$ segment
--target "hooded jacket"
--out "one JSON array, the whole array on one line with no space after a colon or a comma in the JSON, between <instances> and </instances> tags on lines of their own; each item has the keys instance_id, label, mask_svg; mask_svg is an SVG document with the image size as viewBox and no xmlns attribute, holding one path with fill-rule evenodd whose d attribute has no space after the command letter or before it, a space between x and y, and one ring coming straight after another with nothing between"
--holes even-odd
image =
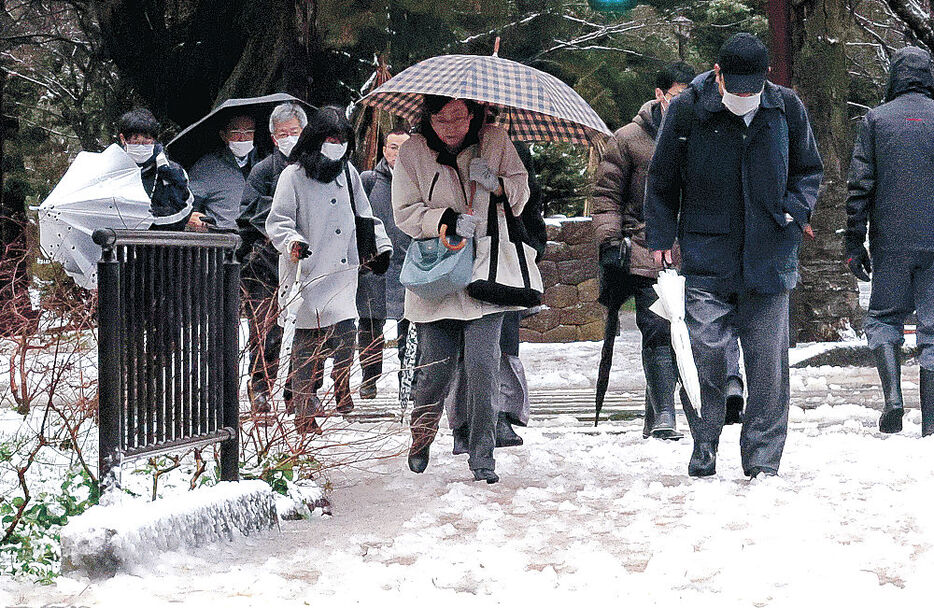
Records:
<instances>
[{"instance_id":1,"label":"hooded jacket","mask_svg":"<svg viewBox=\"0 0 934 608\"><path fill-rule=\"evenodd\" d=\"M798 247L816 203L822 176L822 163L805 108L794 91L766 81L758 110L749 125L724 107L713 70L699 76L690 87L672 101L658 137L650 169L644 210L648 246L656 251L670 249L677 238L681 247L682 271L688 286L722 294L753 292L775 294L794 288L797 282Z\"/></svg>"},{"instance_id":2,"label":"hooded jacket","mask_svg":"<svg viewBox=\"0 0 934 608\"><path fill-rule=\"evenodd\" d=\"M848 246L863 246L868 227L871 253L895 250L934 251L934 149L934 77L931 72L931 58L928 52L916 47L908 47L898 51L892 59L885 103L869 111L862 121L854 148L848 176L847 225L846 237Z\"/></svg>"},{"instance_id":3,"label":"hooded jacket","mask_svg":"<svg viewBox=\"0 0 934 608\"><path fill-rule=\"evenodd\" d=\"M654 150L657 133L662 121L662 112L657 99L645 103L630 123L617 130L614 135L607 143L607 149L597 171L592 201L593 205L593 221L598 244L608 240L629 237L632 243L630 259L630 274L656 278L661 267L656 265L646 243L643 207L647 174Z\"/></svg>"}]
</instances>

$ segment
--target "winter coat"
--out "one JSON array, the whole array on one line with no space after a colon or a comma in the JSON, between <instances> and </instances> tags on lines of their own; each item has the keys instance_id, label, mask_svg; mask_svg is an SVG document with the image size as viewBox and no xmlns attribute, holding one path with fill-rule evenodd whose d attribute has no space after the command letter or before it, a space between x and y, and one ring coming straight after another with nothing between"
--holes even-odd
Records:
<instances>
[{"instance_id":1,"label":"winter coat","mask_svg":"<svg viewBox=\"0 0 934 608\"><path fill-rule=\"evenodd\" d=\"M296 327L300 329L325 328L344 320L357 318L355 299L359 266L354 214L351 207L346 175L343 171L331 182L323 183L308 177L301 166L293 163L281 172L266 222L266 230L279 255L279 306L284 310L288 304L288 296L296 274L296 264L291 261L290 252L292 243L298 241L308 243L310 256L301 260L302 304L297 312ZM349 166L351 185L358 214L362 217L373 217L370 206L357 170ZM375 218L376 243L379 252L391 251L391 243L379 219ZM280 326L285 319L280 315Z\"/></svg>"},{"instance_id":2,"label":"winter coat","mask_svg":"<svg viewBox=\"0 0 934 608\"><path fill-rule=\"evenodd\" d=\"M150 210L153 216L152 230L183 230L191 214L194 198L189 188L189 177L180 165L168 159L161 144L155 144L153 154L147 161L140 166L142 184L151 201Z\"/></svg>"},{"instance_id":3,"label":"winter coat","mask_svg":"<svg viewBox=\"0 0 934 608\"><path fill-rule=\"evenodd\" d=\"M468 146L457 155L456 168L438 163L438 153L430 149L423 135L415 134L400 147L392 182L392 202L395 222L399 229L414 239L434 238L439 236L439 224L445 212L450 209L458 213L467 213L469 191L468 170L471 159L481 156L487 161L492 171L501 178L507 200L514 214L520 215L529 196L528 175L514 147L503 129L488 124L479 131L480 143ZM445 319L474 320L486 315L512 309L475 300L462 290L437 300L424 299L406 289L405 302L405 318L417 323L425 323ZM477 186L473 204L473 214L480 218L475 236L485 236L490 193Z\"/></svg>"},{"instance_id":4,"label":"winter coat","mask_svg":"<svg viewBox=\"0 0 934 608\"><path fill-rule=\"evenodd\" d=\"M377 318L402 319L404 315L404 303L405 291L399 280L401 269L411 238L396 227L393 217L391 197L392 172L386 160L382 159L373 170L361 173L361 180L367 193L375 217L380 218L393 245L393 251L389 267L384 275L378 275L366 270L361 272L357 297L358 312L361 318Z\"/></svg>"},{"instance_id":5,"label":"winter coat","mask_svg":"<svg viewBox=\"0 0 934 608\"><path fill-rule=\"evenodd\" d=\"M656 99L644 104L630 123L619 129L609 141L603 159L598 168L592 197L593 223L598 244L613 239L630 238L632 244L630 258L630 274L656 279L662 267L656 264L646 242L643 209L646 177L655 147L655 139L662 120L661 107Z\"/></svg>"},{"instance_id":6,"label":"winter coat","mask_svg":"<svg viewBox=\"0 0 934 608\"><path fill-rule=\"evenodd\" d=\"M533 158L527 145L514 143L520 158L529 176L528 181L530 193L528 200L520 216L525 229L529 244L536 250L536 262L540 261L546 250L548 241L547 230L543 215L542 191L537 179Z\"/></svg>"},{"instance_id":7,"label":"winter coat","mask_svg":"<svg viewBox=\"0 0 934 608\"><path fill-rule=\"evenodd\" d=\"M242 264L241 278L249 278L274 285L278 285L278 255L268 238L265 225L279 176L288 164L287 158L277 149L270 155L255 165L247 178L240 204L240 215L237 220L241 244L238 257Z\"/></svg>"},{"instance_id":8,"label":"winter coat","mask_svg":"<svg viewBox=\"0 0 934 608\"><path fill-rule=\"evenodd\" d=\"M873 255L884 250L934 251L934 99L934 77L931 72L931 59L929 53L913 46L897 51L891 63L887 102L869 111L862 121L854 149L848 175L847 226L847 241L861 246L865 239L868 220L870 245Z\"/></svg>"},{"instance_id":9,"label":"winter coat","mask_svg":"<svg viewBox=\"0 0 934 608\"><path fill-rule=\"evenodd\" d=\"M214 219L218 228L236 229L245 182L251 167L258 161L256 149L251 151L247 165L243 168L239 166L232 152L226 146L211 151L195 162L190 169L191 189L195 197L194 209Z\"/></svg>"},{"instance_id":10,"label":"winter coat","mask_svg":"<svg viewBox=\"0 0 934 608\"><path fill-rule=\"evenodd\" d=\"M655 250L669 249L677 238L681 245L682 267L688 286L723 294L751 291L765 294L780 293L797 285L797 254L802 235L815 206L822 175L822 163L804 106L793 91L766 81L760 105L749 126L723 106L713 70L697 77L690 87L672 101L658 138L650 169L644 210L648 247Z\"/></svg>"}]
</instances>

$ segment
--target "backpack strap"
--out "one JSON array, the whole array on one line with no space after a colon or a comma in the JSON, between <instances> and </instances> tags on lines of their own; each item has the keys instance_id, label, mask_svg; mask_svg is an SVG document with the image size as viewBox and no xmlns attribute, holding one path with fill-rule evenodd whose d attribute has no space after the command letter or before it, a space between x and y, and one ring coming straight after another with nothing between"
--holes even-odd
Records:
<instances>
[{"instance_id":1,"label":"backpack strap","mask_svg":"<svg viewBox=\"0 0 934 608\"><path fill-rule=\"evenodd\" d=\"M349 193L350 203L354 216L357 217L358 215L355 202L355 198L351 179L351 175L349 169L349 163L345 161L344 174L345 178L347 182L348 191Z\"/></svg>"}]
</instances>

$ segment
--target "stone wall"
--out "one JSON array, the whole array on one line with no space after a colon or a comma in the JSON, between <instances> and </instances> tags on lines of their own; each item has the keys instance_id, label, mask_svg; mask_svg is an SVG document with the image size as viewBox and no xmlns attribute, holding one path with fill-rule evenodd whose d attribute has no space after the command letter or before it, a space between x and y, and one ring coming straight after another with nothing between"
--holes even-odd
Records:
<instances>
[{"instance_id":1,"label":"stone wall","mask_svg":"<svg viewBox=\"0 0 934 608\"><path fill-rule=\"evenodd\" d=\"M522 321L520 340L528 342L565 342L593 340L603 340L604 308L597 301L599 289L597 259L597 251L591 218L549 218L546 220L549 240L545 255L539 265L545 288L543 303L549 308Z\"/></svg>"}]
</instances>

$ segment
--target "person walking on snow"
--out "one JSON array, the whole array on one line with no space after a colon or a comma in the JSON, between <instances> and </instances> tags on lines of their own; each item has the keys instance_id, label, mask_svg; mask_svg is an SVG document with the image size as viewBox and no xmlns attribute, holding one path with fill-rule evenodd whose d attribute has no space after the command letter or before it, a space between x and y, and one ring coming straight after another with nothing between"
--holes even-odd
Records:
<instances>
[{"instance_id":1,"label":"person walking on snow","mask_svg":"<svg viewBox=\"0 0 934 608\"><path fill-rule=\"evenodd\" d=\"M789 291L798 283L797 256L804 229L815 207L823 166L804 106L792 90L767 82L768 51L759 39L749 33L732 35L721 47L715 69L702 75L670 104L650 167L645 204L646 237L656 263L671 262L671 248L678 239L686 285L686 319L700 381L702 419L692 407L685 410L695 443L687 470L690 476L715 475L718 444L725 416L724 389L728 367L728 347L739 337L744 357L748 394L740 438L742 469L747 476L777 475L787 433L789 397L788 324Z\"/></svg>"},{"instance_id":2,"label":"person walking on snow","mask_svg":"<svg viewBox=\"0 0 934 608\"><path fill-rule=\"evenodd\" d=\"M880 432L891 433L901 432L904 409L900 382L901 370L900 354L906 317L914 310L918 323L917 338L920 349L920 390L923 436L934 434L934 201L931 194L934 189L934 81L930 53L917 47L908 47L897 51L892 60L884 103L868 112L862 121L853 152L848 178L847 223L845 238L847 265L858 279L872 282L871 296L864 326L870 348L874 354L883 390L884 406L879 423ZM869 251L865 248L868 223Z\"/></svg>"}]
</instances>

